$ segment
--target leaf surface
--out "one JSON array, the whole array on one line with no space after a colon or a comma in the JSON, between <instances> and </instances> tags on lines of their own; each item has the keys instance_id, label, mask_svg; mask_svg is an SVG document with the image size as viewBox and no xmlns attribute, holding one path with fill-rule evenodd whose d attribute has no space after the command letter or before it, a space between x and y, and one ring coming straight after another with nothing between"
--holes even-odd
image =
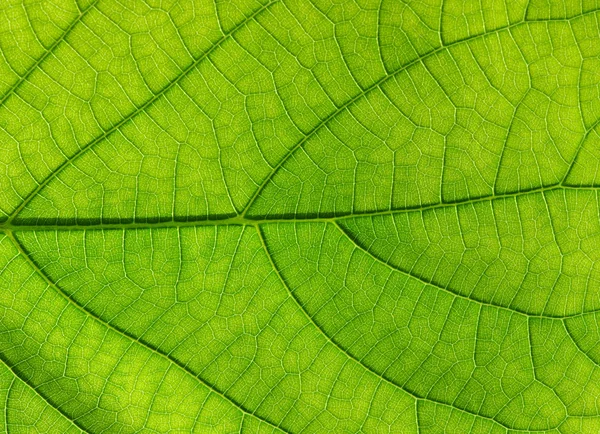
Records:
<instances>
[{"instance_id":1,"label":"leaf surface","mask_svg":"<svg viewBox=\"0 0 600 434\"><path fill-rule=\"evenodd\" d=\"M598 432L600 427L600 6L596 0L376 1L224 1L9 0L0 4L0 431L9 433L258 432L367 432L434 433Z\"/></svg>"}]
</instances>

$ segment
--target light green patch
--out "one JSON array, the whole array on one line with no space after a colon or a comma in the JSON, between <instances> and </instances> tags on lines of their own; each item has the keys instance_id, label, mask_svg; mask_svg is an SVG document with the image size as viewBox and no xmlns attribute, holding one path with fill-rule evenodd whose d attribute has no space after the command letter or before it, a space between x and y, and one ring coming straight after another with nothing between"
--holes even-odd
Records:
<instances>
[{"instance_id":1,"label":"light green patch","mask_svg":"<svg viewBox=\"0 0 600 434\"><path fill-rule=\"evenodd\" d=\"M236 0L128 1L104 0L9 0L0 3L0 432L9 433L236 433L591 433L600 431L600 126L600 2L561 0L382 0Z\"/></svg>"}]
</instances>

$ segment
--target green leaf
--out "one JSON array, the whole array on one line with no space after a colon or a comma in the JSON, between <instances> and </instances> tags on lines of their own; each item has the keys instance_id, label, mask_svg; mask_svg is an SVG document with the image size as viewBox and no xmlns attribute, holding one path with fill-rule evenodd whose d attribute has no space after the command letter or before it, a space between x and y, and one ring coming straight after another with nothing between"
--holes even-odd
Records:
<instances>
[{"instance_id":1,"label":"green leaf","mask_svg":"<svg viewBox=\"0 0 600 434\"><path fill-rule=\"evenodd\" d=\"M261 432L513 433L521 432L599 433L600 429L600 0L310 0L4 0L0 5L0 429L5 433Z\"/></svg>"}]
</instances>

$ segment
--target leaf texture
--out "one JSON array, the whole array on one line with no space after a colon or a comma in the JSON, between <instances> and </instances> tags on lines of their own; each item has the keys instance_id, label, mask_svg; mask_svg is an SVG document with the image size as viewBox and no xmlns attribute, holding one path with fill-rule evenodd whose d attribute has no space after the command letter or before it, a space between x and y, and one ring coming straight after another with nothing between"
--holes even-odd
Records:
<instances>
[{"instance_id":1,"label":"leaf texture","mask_svg":"<svg viewBox=\"0 0 600 434\"><path fill-rule=\"evenodd\" d=\"M544 0L210 0L5 0L0 7L0 432L13 433L241 432L246 433L431 433L600 432L600 1Z\"/></svg>"}]
</instances>

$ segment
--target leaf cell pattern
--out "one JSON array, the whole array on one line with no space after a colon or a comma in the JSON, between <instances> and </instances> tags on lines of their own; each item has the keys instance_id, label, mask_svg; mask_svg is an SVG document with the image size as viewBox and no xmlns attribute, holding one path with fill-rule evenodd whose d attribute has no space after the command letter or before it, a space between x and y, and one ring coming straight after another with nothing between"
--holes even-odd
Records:
<instances>
[{"instance_id":1,"label":"leaf cell pattern","mask_svg":"<svg viewBox=\"0 0 600 434\"><path fill-rule=\"evenodd\" d=\"M600 2L596 0L301 0L5 0L0 5L0 432L14 433L246 432L250 433L351 432L441 433L600 432Z\"/></svg>"}]
</instances>

